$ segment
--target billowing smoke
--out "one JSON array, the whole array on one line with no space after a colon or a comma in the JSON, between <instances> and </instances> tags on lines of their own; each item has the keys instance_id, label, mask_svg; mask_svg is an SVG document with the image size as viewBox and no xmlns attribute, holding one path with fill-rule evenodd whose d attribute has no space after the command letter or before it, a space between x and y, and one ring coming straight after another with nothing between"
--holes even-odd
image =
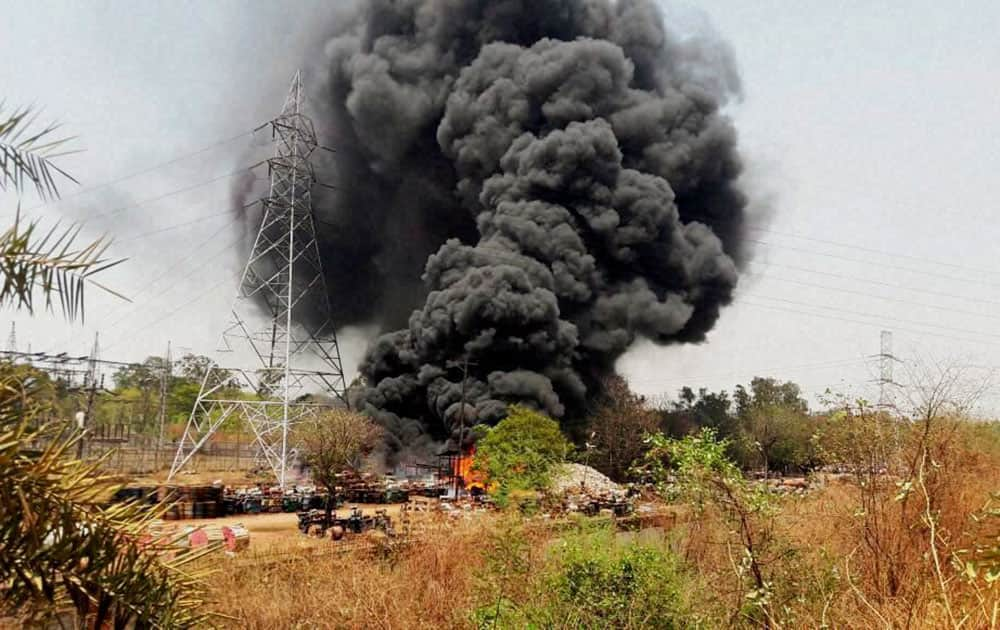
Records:
<instances>
[{"instance_id":1,"label":"billowing smoke","mask_svg":"<svg viewBox=\"0 0 1000 630\"><path fill-rule=\"evenodd\" d=\"M337 151L320 169L338 188L315 197L328 284L338 324L376 323L386 332L374 341L361 368L368 384L355 401L390 430L393 450L455 437L460 416L470 423L498 421L511 401L528 404L563 420L569 430L619 356L641 335L662 344L701 341L731 297L738 278L745 199L735 183L741 169L733 124L720 110L740 86L727 47L706 37L684 38L670 32L653 0L369 0L337 20L337 32L326 42L317 125ZM468 366L463 411L463 366Z\"/></svg>"}]
</instances>

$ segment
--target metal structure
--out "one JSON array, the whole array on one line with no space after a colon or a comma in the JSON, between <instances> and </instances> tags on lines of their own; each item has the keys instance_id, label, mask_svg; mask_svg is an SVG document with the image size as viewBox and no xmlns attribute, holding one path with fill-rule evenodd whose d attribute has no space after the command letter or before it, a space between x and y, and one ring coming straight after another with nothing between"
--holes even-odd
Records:
<instances>
[{"instance_id":1,"label":"metal structure","mask_svg":"<svg viewBox=\"0 0 1000 630\"><path fill-rule=\"evenodd\" d=\"M156 446L155 463L157 471L159 470L161 453L163 448L167 410L167 402L172 374L172 358L171 343L168 341L164 364L160 372L159 379L160 381L159 386L160 402L158 416L159 431Z\"/></svg>"},{"instance_id":2,"label":"metal structure","mask_svg":"<svg viewBox=\"0 0 1000 630\"><path fill-rule=\"evenodd\" d=\"M880 373L878 381L879 385L879 408L884 410L893 408L894 404L891 388L896 384L893 379L893 365L898 359L893 355L892 348L892 332L887 330L882 330L880 337L880 352L878 356Z\"/></svg>"},{"instance_id":3,"label":"metal structure","mask_svg":"<svg viewBox=\"0 0 1000 630\"><path fill-rule=\"evenodd\" d=\"M334 325L329 318L330 304L321 264L311 204L311 187L316 181L309 157L319 147L312 122L303 112L302 76L296 73L281 114L269 123L277 144L274 157L267 160L270 179L270 193L263 199L260 225L243 272L230 323L223 333L221 352L244 352L254 368L222 368L214 364L206 368L199 394L177 450L168 478L175 476L226 420L239 415L252 431L260 458L268 464L282 488L291 459L290 428L324 408L345 403L346 387Z\"/></svg>"},{"instance_id":4,"label":"metal structure","mask_svg":"<svg viewBox=\"0 0 1000 630\"><path fill-rule=\"evenodd\" d=\"M0 351L0 360L8 361L18 365L28 365L48 374L52 380L69 390L83 390L88 382L90 356L70 356L65 353L56 354L9 351ZM97 363L102 364L108 363L98 359Z\"/></svg>"},{"instance_id":5,"label":"metal structure","mask_svg":"<svg viewBox=\"0 0 1000 630\"><path fill-rule=\"evenodd\" d=\"M87 434L92 425L93 410L98 390L103 388L104 378L99 369L101 364L100 359L100 352L99 333L95 333L94 343L87 362L87 369L84 379L84 387L87 391L85 410L78 413L78 427L82 432L77 443L77 458L81 460L84 456Z\"/></svg>"}]
</instances>

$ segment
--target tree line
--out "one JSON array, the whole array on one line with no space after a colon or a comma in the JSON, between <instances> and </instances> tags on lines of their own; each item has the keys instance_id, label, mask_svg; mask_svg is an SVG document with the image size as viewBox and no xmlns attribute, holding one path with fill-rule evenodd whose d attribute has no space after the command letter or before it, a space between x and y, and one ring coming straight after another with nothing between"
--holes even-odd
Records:
<instances>
[{"instance_id":1,"label":"tree line","mask_svg":"<svg viewBox=\"0 0 1000 630\"><path fill-rule=\"evenodd\" d=\"M819 465L820 459L813 437L824 421L824 414L811 411L797 383L772 378L754 377L747 386L737 385L732 391L682 388L675 397L655 404L630 390L624 379L616 376L607 381L604 392L595 404L590 415L582 457L613 479L624 480L633 464L648 448L642 436L662 433L677 438L708 428L727 444L727 456L744 470L760 470L764 472L798 473L807 471Z\"/></svg>"}]
</instances>

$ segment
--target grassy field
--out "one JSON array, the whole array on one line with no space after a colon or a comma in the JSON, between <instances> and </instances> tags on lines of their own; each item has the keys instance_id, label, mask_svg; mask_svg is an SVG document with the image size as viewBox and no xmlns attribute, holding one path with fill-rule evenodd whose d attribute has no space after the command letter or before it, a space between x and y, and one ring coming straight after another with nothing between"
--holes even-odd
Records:
<instances>
[{"instance_id":1,"label":"grassy field","mask_svg":"<svg viewBox=\"0 0 1000 630\"><path fill-rule=\"evenodd\" d=\"M565 605L557 591L562 578L551 554L591 524L556 527L545 518L524 519L502 514L439 521L407 545L392 545L376 539L347 551L330 541L308 541L289 530L289 515L263 516L247 523L253 533L251 552L220 564L212 582L212 596L226 626L248 628L426 628L523 627L524 618ZM950 481L939 524L946 533L935 546L942 568L935 569L926 526L904 514L900 502L890 498L883 538L884 553L873 553L868 544L872 535L856 511L861 489L849 479L829 483L806 495L782 497L774 522L775 553L767 559L774 616L766 625L777 628L878 628L997 627L1000 603L997 583L966 579L957 568L958 550L972 546L977 538L992 535L973 519L991 490L1000 486L1000 467L987 459L967 462ZM724 522L709 510L695 517L694 513L643 532L640 538L670 561L670 599L683 627L758 627L766 624L747 611L745 580L738 551ZM568 618L549 622L548 627L602 627ZM624 627L672 627L638 615ZM494 605L504 613L483 623L483 610L491 614ZM623 545L636 537L620 533L611 540Z\"/></svg>"}]
</instances>

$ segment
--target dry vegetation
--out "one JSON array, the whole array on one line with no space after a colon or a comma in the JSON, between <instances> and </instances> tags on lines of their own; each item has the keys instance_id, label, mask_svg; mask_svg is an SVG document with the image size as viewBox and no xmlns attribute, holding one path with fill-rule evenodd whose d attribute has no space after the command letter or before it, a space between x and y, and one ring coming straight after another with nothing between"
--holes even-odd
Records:
<instances>
[{"instance_id":1,"label":"dry vegetation","mask_svg":"<svg viewBox=\"0 0 1000 630\"><path fill-rule=\"evenodd\" d=\"M475 573L482 565L481 544L489 524L484 521L462 521L447 529L430 533L408 548L393 550L376 545L362 551L343 554L305 555L301 550L292 548L270 550L265 555L235 559L243 570L221 570L213 582L219 612L232 618L232 625L249 629L297 628L445 628L469 625L464 615L474 604Z\"/></svg>"},{"instance_id":2,"label":"dry vegetation","mask_svg":"<svg viewBox=\"0 0 1000 630\"><path fill-rule=\"evenodd\" d=\"M767 552L759 557L768 580L767 615L752 611L739 543L717 510L691 511L675 525L645 533L655 552L671 558L663 577L673 619L701 627L846 628L996 628L1000 622L1000 589L980 571L973 577L964 562L977 543L996 541L997 525L974 519L1000 485L1000 454L995 433L981 425L941 415L927 428L917 424L898 438L897 465L870 475L863 468L830 480L813 493L778 498L774 513L752 515L755 533L768 536ZM552 563L552 552L573 535L566 530L500 515L462 521L431 531L410 546L391 549L378 545L361 552L307 557L297 551L234 559L240 570L222 570L212 582L219 612L230 617L233 628L429 628L522 627L526 619L540 620L539 611L560 610L559 587L565 580ZM867 457L864 432L880 430L872 416L854 415L844 421L842 440ZM643 615L637 600L636 615L621 617L624 627L674 627L674 621L660 622ZM539 627L601 627L590 618L549 619ZM583 546L583 554L606 552ZM495 601L500 620L492 615Z\"/></svg>"}]
</instances>

